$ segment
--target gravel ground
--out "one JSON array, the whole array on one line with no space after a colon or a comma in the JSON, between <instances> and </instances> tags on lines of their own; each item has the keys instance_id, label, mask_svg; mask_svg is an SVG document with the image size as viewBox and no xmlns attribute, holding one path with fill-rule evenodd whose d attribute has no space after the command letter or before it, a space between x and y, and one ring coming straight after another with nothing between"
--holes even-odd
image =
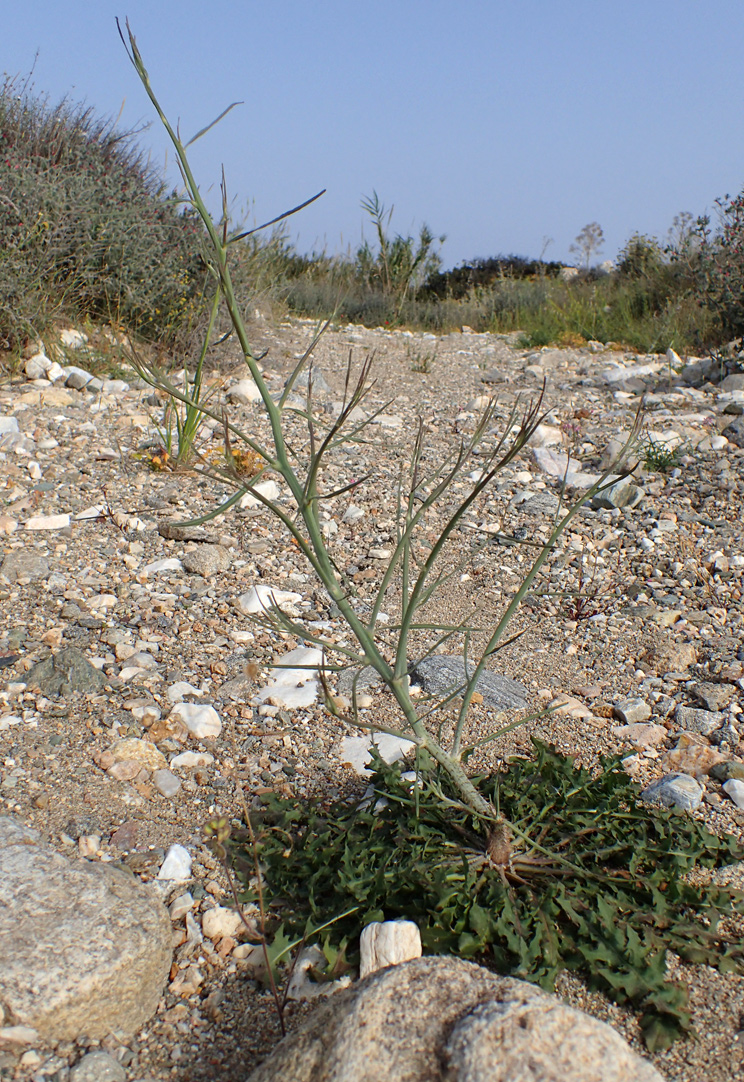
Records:
<instances>
[{"instance_id":1,"label":"gravel ground","mask_svg":"<svg viewBox=\"0 0 744 1082\"><path fill-rule=\"evenodd\" d=\"M250 794L263 791L334 796L363 790L365 784L341 758L341 738L354 733L316 706L294 709L251 702L269 678L267 665L299 643L261 630L238 600L259 583L298 594L296 614L343 642L343 629L297 549L261 507L243 507L206 524L196 540L178 540L165 524L205 514L228 489L191 472L152 471L148 459L162 410L132 374L126 386L104 386L96 394L19 378L0 384L0 418L16 418L22 438L0 445L0 605L0 810L42 831L61 853L123 863L146 882L154 877L170 844L186 845L193 858L191 892L197 922L214 903L229 903L227 882L204 840L203 824L214 815L240 816L236 778ZM611 442L629 432L642 390L647 390L645 424L660 446L679 444L677 462L665 473L639 467L640 501L633 507L586 510L575 519L513 624L523 637L498 655L492 668L523 683L533 709L567 697L559 712L509 733L471 761L479 769L528 748L531 734L541 735L589 765L606 753L625 752L629 770L645 784L677 769L699 776L705 798L694 813L714 830L741 835L744 813L707 771L717 760L744 760L737 729L742 693L743 448L737 446L741 393L688 371L680 378L662 357L638 357L597 347L527 352L511 337L467 332L440 337L350 326L328 331L314 353L330 391L317 390L322 425L342 395L349 355L355 368L373 351L375 383L363 409L383 409L361 444L333 453L323 481L331 490L359 481L354 490L324 504L335 562L355 585L360 612L370 605L395 529L396 485L421 417L430 464L468 435L490 395L502 424L515 402L537 397L545 380L544 408L552 411L537 442L560 452L570 448L584 470L596 471ZM228 936L192 949L182 915L174 921L175 963L157 1015L127 1046L102 1042L126 1069L128 1079L225 1080L240 1077L267 1055L279 1035L270 996L254 981L247 951ZM447 557L470 556L429 605L426 617L454 622L476 608L482 627L492 623L516 589L531 549L497 540L499 531L527 542L547 538L559 483L526 448L474 504ZM653 1058L669 1082L743 1079L744 993L742 978L680 964L679 973L689 985L697 1038ZM29 672L49 655L68 646L82 653L103 675L98 688L66 695L35 691ZM310 322L254 327L269 384L279 389L314 333ZM106 757L116 738L143 738L170 760L188 750L202 758L160 774ZM636 1019L567 976L558 990L573 1004L612 1023L640 1050ZM185 701L213 705L223 725L218 736L195 739L167 718L180 681ZM4 1053L9 1077L64 1077L83 1048L38 1049L38 1060L20 1067ZM618 703L640 698L664 733L646 742L619 727ZM717 731L682 738L678 705L720 710ZM214 388L221 395L248 373L228 352L215 360ZM265 412L232 401L230 416L256 437L268 432ZM382 722L395 716L386 694L373 688L367 714ZM473 709L473 735L489 731L486 704ZM206 457L221 444L219 425L200 448ZM290 1029L311 1007L292 1004L287 1012ZM424 541L431 543L442 520L432 515ZM395 584L383 608L395 615ZM581 588L584 601L555 596Z\"/></svg>"}]
</instances>

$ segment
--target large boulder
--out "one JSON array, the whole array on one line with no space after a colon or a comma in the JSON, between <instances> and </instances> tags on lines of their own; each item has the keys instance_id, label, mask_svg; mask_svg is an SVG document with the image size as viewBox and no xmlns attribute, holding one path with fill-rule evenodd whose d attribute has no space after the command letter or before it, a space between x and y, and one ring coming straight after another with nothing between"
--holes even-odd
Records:
<instances>
[{"instance_id":1,"label":"large boulder","mask_svg":"<svg viewBox=\"0 0 744 1082\"><path fill-rule=\"evenodd\" d=\"M563 1004L558 998L524 982L496 975L472 963L449 957L427 957L381 970L330 999L301 1029L285 1038L266 1061L249 1076L249 1082L273 1082L281 1078L297 1082L515 1082L664 1082L660 1075L609 1026Z\"/></svg>"},{"instance_id":2,"label":"large boulder","mask_svg":"<svg viewBox=\"0 0 744 1082\"><path fill-rule=\"evenodd\" d=\"M157 895L125 871L100 863L71 861L44 845L40 835L8 817L0 817L0 1009L5 1025L31 1027L42 1041L74 1040L82 1036L98 1040L112 1033L122 1040L134 1033L155 1011L172 963L171 926L167 911Z\"/></svg>"}]
</instances>

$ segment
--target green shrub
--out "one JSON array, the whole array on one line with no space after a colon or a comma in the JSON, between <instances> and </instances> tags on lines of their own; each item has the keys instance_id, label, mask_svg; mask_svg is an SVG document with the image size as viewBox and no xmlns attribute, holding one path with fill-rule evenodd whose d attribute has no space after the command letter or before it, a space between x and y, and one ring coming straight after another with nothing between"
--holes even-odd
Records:
<instances>
[{"instance_id":1,"label":"green shrub","mask_svg":"<svg viewBox=\"0 0 744 1082\"><path fill-rule=\"evenodd\" d=\"M24 84L8 78L0 89L0 225L3 241L0 263L0 332L8 345L42 329L55 314L103 319L150 338L172 340L199 308L204 272L200 255L202 228L192 210L183 210L134 144L134 133L118 132L113 123L97 118L90 108L64 101L54 107Z\"/></svg>"},{"instance_id":2,"label":"green shrub","mask_svg":"<svg viewBox=\"0 0 744 1082\"><path fill-rule=\"evenodd\" d=\"M264 810L250 813L266 883L264 899L293 933L334 919L332 939L354 941L361 927L374 920L405 918L418 924L426 951L475 958L502 972L552 989L561 970L571 970L615 1001L637 1009L648 1047L661 1050L690 1029L687 988L666 979L667 952L726 971L741 971L744 952L736 936L718 927L721 916L744 912L744 894L711 885L709 876L689 876L693 869L713 869L741 859L740 845L731 837L718 838L687 814L651 808L638 800L638 789L617 760L605 760L597 776L536 742L533 758L512 760L506 772L473 780L515 828L525 832L506 865L491 860L470 813L442 800L441 793L454 796L442 772L431 788L425 779L417 798L399 765L375 759L374 795L361 804L356 800L325 807L269 795ZM230 846L234 867L247 886L256 869L253 849L235 838Z\"/></svg>"}]
</instances>

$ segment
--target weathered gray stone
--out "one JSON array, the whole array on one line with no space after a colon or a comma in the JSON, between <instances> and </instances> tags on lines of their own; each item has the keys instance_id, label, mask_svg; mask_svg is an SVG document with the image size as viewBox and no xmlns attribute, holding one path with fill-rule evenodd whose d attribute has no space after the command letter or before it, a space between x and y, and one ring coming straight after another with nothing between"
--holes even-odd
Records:
<instances>
[{"instance_id":1,"label":"weathered gray stone","mask_svg":"<svg viewBox=\"0 0 744 1082\"><path fill-rule=\"evenodd\" d=\"M461 656L434 655L417 663L411 672L412 684L421 686L426 694L438 698L448 695L465 683L465 665ZM484 670L478 679L476 689L483 697L485 705L501 710L508 709L524 709L528 704L528 692L521 684L505 676ZM468 667L470 672L474 671L475 665L470 663Z\"/></svg>"},{"instance_id":2,"label":"weathered gray stone","mask_svg":"<svg viewBox=\"0 0 744 1082\"><path fill-rule=\"evenodd\" d=\"M676 708L674 716L677 723L682 730L699 733L706 735L721 727L724 721L724 715L719 712L684 706L680 705Z\"/></svg>"},{"instance_id":3,"label":"weathered gray stone","mask_svg":"<svg viewBox=\"0 0 744 1082\"><path fill-rule=\"evenodd\" d=\"M304 1026L281 1042L272 1054L249 1078L249 1082L275 1082L276 1078L300 1082L446 1082L568 1082L663 1082L653 1067L635 1053L611 1027L562 1004L558 999L524 982L494 974L474 964L456 958L427 957L381 970L336 996L318 1010Z\"/></svg>"},{"instance_id":4,"label":"weathered gray stone","mask_svg":"<svg viewBox=\"0 0 744 1082\"><path fill-rule=\"evenodd\" d=\"M593 509L612 509L636 506L644 496L643 490L637 486L631 483L632 479L629 475L616 482L596 495L591 502Z\"/></svg>"},{"instance_id":5,"label":"weathered gray stone","mask_svg":"<svg viewBox=\"0 0 744 1082\"><path fill-rule=\"evenodd\" d=\"M37 687L46 695L66 695L77 691L84 692L96 690L107 683L106 677L89 662L79 651L72 647L66 647L43 661L38 663L29 671L26 680L29 687Z\"/></svg>"},{"instance_id":6,"label":"weathered gray stone","mask_svg":"<svg viewBox=\"0 0 744 1082\"><path fill-rule=\"evenodd\" d=\"M641 793L642 799L649 803L660 803L667 807L675 807L685 810L694 810L700 805L703 795L702 787L691 775L680 773L671 773L646 787Z\"/></svg>"},{"instance_id":7,"label":"weathered gray stone","mask_svg":"<svg viewBox=\"0 0 744 1082\"><path fill-rule=\"evenodd\" d=\"M733 444L738 447L744 447L744 417L739 416L724 428L722 434Z\"/></svg>"},{"instance_id":8,"label":"weathered gray stone","mask_svg":"<svg viewBox=\"0 0 744 1082\"><path fill-rule=\"evenodd\" d=\"M89 384L94 377L91 373L77 366L68 366L65 370L67 374L65 385L77 390L81 390Z\"/></svg>"},{"instance_id":9,"label":"weathered gray stone","mask_svg":"<svg viewBox=\"0 0 744 1082\"><path fill-rule=\"evenodd\" d=\"M125 1038L133 1033L155 1012L171 963L171 927L166 908L151 890L121 870L102 863L72 862L44 845L39 834L7 817L0 817L0 1002L7 1021L34 1028L45 1041L74 1040L83 1034L96 1040L112 1033Z\"/></svg>"},{"instance_id":10,"label":"weathered gray stone","mask_svg":"<svg viewBox=\"0 0 744 1082\"><path fill-rule=\"evenodd\" d=\"M0 573L6 577L10 582L15 582L20 578L27 578L33 581L48 577L50 570L48 562L45 558L34 552L19 549L10 552L4 559L0 568Z\"/></svg>"},{"instance_id":11,"label":"weathered gray stone","mask_svg":"<svg viewBox=\"0 0 744 1082\"><path fill-rule=\"evenodd\" d=\"M182 558L183 567L189 572L198 574L204 577L209 577L217 573L229 570L232 561L229 551L220 545L202 544L194 550L185 553Z\"/></svg>"}]
</instances>

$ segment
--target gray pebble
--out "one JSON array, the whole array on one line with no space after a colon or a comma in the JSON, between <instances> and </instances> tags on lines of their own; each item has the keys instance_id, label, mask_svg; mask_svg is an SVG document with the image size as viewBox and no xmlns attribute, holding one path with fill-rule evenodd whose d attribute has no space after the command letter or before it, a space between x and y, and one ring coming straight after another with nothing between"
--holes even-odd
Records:
<instances>
[{"instance_id":1,"label":"gray pebble","mask_svg":"<svg viewBox=\"0 0 744 1082\"><path fill-rule=\"evenodd\" d=\"M123 1067L111 1056L107 1053L102 1051L95 1051L86 1054L72 1069L70 1073L70 1082L126 1082L126 1073Z\"/></svg>"},{"instance_id":2,"label":"gray pebble","mask_svg":"<svg viewBox=\"0 0 744 1082\"><path fill-rule=\"evenodd\" d=\"M172 798L177 794L181 787L181 782L169 769L159 769L154 772L152 776L152 781L155 787L161 794L167 798Z\"/></svg>"},{"instance_id":3,"label":"gray pebble","mask_svg":"<svg viewBox=\"0 0 744 1082\"><path fill-rule=\"evenodd\" d=\"M614 714L619 720L625 724L630 724L647 720L652 714L650 706L643 700L639 698L630 698L621 701L613 707Z\"/></svg>"},{"instance_id":4,"label":"gray pebble","mask_svg":"<svg viewBox=\"0 0 744 1082\"><path fill-rule=\"evenodd\" d=\"M703 789L695 779L688 774L672 773L642 789L641 798L648 803L660 803L667 807L675 807L691 811L696 809L701 803L703 796Z\"/></svg>"}]
</instances>

